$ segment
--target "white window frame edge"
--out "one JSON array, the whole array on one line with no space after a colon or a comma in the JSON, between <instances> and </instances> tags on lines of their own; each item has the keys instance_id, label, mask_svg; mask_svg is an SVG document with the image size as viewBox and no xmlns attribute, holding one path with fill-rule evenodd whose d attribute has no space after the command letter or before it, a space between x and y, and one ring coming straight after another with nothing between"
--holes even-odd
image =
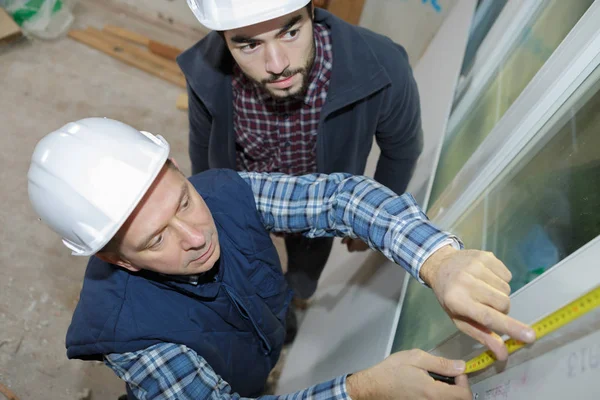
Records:
<instances>
[{"instance_id":1,"label":"white window frame edge","mask_svg":"<svg viewBox=\"0 0 600 400\"><path fill-rule=\"evenodd\" d=\"M391 326L391 334L390 332L388 343L385 350L384 357L389 356L392 352L393 345L395 338L405 297L408 285L412 276L407 273L404 277L400 298L394 314L393 320Z\"/></svg>"},{"instance_id":2,"label":"white window frame edge","mask_svg":"<svg viewBox=\"0 0 600 400\"><path fill-rule=\"evenodd\" d=\"M517 155L526 144L536 136L539 129L551 118L553 114L598 65L597 56L600 52L600 29L596 21L600 20L600 0L596 0L591 6L542 68L489 134L428 212L431 219L442 228L446 229L452 225L483 192L489 184ZM441 208L440 204L447 204L447 209Z\"/></svg>"},{"instance_id":3,"label":"white window frame edge","mask_svg":"<svg viewBox=\"0 0 600 400\"><path fill-rule=\"evenodd\" d=\"M507 56L521 36L523 30L536 14L543 4L547 4L549 0L540 1L524 0L515 1L509 0L506 5L483 41L476 55L472 69L467 78L468 83L465 92L450 117L445 137L449 139L454 133L457 126L471 109L480 96L482 91L488 84L497 71L497 66L504 62Z\"/></svg>"},{"instance_id":4,"label":"white window frame edge","mask_svg":"<svg viewBox=\"0 0 600 400\"><path fill-rule=\"evenodd\" d=\"M591 290L597 287L600 280L600 270L597 266L600 255L600 236L598 236L524 288L511 296L511 307L510 316L526 323L531 324L557 310ZM462 333L457 333L430 351L435 355L455 359L469 359L486 350L483 346L471 338ZM509 358L506 369L519 364L523 361ZM492 370L485 375L479 375L477 379L483 379L497 371ZM552 295L548 295L548 287L553 288ZM535 346L530 350L535 352ZM529 350L525 349L520 351L525 352ZM543 298L543 302L538 301Z\"/></svg>"},{"instance_id":5,"label":"white window frame edge","mask_svg":"<svg viewBox=\"0 0 600 400\"><path fill-rule=\"evenodd\" d=\"M493 76L496 70L496 66L504 60L525 27L531 20L542 5L550 0L541 1L523 0L512 0L507 2L494 24L482 42L475 58L468 80L466 91L462 96L457 108L467 101L474 102L479 96L481 91ZM457 117L458 108L452 112L453 104L449 104L449 110L450 114L444 126L444 133L440 138L435 150L434 160L430 175L426 182L425 194L423 202L423 209L427 210L444 142L457 125L451 126L452 119ZM455 92L466 84L461 82L459 75L455 84ZM465 46L465 52L468 45L468 37ZM472 100L468 100L468 96L472 96ZM470 104L463 113L469 109Z\"/></svg>"},{"instance_id":6,"label":"white window frame edge","mask_svg":"<svg viewBox=\"0 0 600 400\"><path fill-rule=\"evenodd\" d=\"M450 207L450 212L441 218L432 218L433 222L440 227L448 227L458 220L462 215L478 198L507 165L516 158L526 143L532 139L553 115L550 111L551 105L554 112L559 109L600 63L600 28L593 18L600 18L600 0L596 0L537 74L534 80L545 77L545 72L558 68L564 68L565 61L570 65L559 77L549 91L555 98L541 97L543 99L529 115L529 131L518 130L521 135L521 139L514 131L508 142L514 142L506 148L512 151L510 156L497 156L488 166L486 174L480 174L477 179ZM531 284L511 296L514 303L510 315L519 318L517 309L520 304L516 295L527 292L532 288L539 288L539 282L547 282L549 278L544 276L556 276L555 270L561 270L560 266L569 263L591 247L597 248L598 258L600 260L600 238L596 238L564 260ZM474 351L473 340L461 334L454 334L430 351L436 354L458 358L466 356L462 350L466 347L456 344L457 340L471 340L469 351ZM403 283L402 294L395 313L389 340L385 355L391 354L394 341L407 289L411 276L407 274ZM533 94L539 96L534 89L539 89L537 85L530 84L513 104L505 116L512 110L518 109L526 97L530 100ZM454 355L447 347L455 346L464 354ZM504 117L493 130L500 131L499 124L509 125ZM431 188L430 186L425 201L424 209L426 209ZM578 55L577 59L569 59L574 51ZM431 186L435 173L435 168L429 181ZM475 154L482 153L483 143ZM571 47L579 42L579 48ZM503 153L496 147L497 154ZM544 135L539 135L538 140L541 140ZM500 128L506 132L506 126ZM521 319L526 322L534 320ZM599 280L585 280L595 282ZM495 168L489 168L493 164Z\"/></svg>"}]
</instances>

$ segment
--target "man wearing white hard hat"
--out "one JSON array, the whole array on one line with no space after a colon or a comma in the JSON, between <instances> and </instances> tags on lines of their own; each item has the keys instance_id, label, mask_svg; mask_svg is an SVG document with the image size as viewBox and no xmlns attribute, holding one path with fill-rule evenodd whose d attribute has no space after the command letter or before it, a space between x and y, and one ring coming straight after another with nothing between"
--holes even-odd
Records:
<instances>
[{"instance_id":1,"label":"man wearing white hard hat","mask_svg":"<svg viewBox=\"0 0 600 400\"><path fill-rule=\"evenodd\" d=\"M381 150L374 179L399 194L404 193L422 149L419 96L405 50L386 37L347 23L322 9L313 9L311 0L186 0L201 24L213 31L177 59L188 83L190 132L189 149L193 174L212 168L228 168L240 171L279 172L294 175L341 172L363 175L374 136ZM325 265L333 242L331 238L308 239L297 235L287 235L285 239L288 261L286 277L297 298L308 299L315 292L318 280ZM366 250L368 246L358 239L343 238L350 251ZM289 341L295 334L292 329Z\"/></svg>"},{"instance_id":2,"label":"man wearing white hard hat","mask_svg":"<svg viewBox=\"0 0 600 400\"><path fill-rule=\"evenodd\" d=\"M459 328L491 348L500 360L507 358L507 351L497 332L530 342L534 337L529 327L507 316L510 273L502 263L486 252L460 250L459 239L434 227L408 194L400 196L369 178L347 174L313 174L296 177L282 174L250 173L216 168L186 179L169 158L169 145L163 138L110 119L90 118L70 123L44 137L35 148L28 175L30 202L42 221L59 234L75 256L90 256L79 301L66 337L67 357L88 360L101 360L126 382L132 399L226 399L260 395L268 375L279 358L285 335L285 316L291 297L269 232L297 232L309 237L340 236L360 238L430 287ZM469 399L470 395L462 361L453 362L418 351L397 353L374 367L322 383L293 395L306 399L420 398L424 394L437 399ZM456 387L434 381L427 372L458 377Z\"/></svg>"}]
</instances>

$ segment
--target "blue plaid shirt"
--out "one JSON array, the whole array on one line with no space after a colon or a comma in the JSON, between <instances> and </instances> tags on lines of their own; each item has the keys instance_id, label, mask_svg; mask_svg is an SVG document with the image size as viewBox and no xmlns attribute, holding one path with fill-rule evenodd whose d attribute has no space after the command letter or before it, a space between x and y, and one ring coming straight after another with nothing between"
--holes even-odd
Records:
<instances>
[{"instance_id":1,"label":"blue plaid shirt","mask_svg":"<svg viewBox=\"0 0 600 400\"><path fill-rule=\"evenodd\" d=\"M339 173L327 175L319 174L296 176L277 174L240 172L239 174L252 188L258 210L265 228L271 232L300 232L309 237L334 236L347 236L364 240L372 248L381 252L391 260L400 265L421 282L419 275L420 267L431 254L444 245L450 244L458 248L462 246L457 238L434 227L409 193L400 196L369 178ZM201 356L185 346L171 343L161 343L139 351L121 354L107 354L104 361L122 379L128 383L137 397L141 399L241 399L227 383L221 379ZM338 400L349 399L346 389L346 375L295 393L281 396L262 396L261 399L282 399Z\"/></svg>"}]
</instances>

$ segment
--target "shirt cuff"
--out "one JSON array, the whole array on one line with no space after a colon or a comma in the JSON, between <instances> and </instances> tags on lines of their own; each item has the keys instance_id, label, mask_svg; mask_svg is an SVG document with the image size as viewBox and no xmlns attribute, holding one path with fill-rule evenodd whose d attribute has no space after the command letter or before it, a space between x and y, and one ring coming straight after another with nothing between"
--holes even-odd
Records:
<instances>
[{"instance_id":1,"label":"shirt cuff","mask_svg":"<svg viewBox=\"0 0 600 400\"><path fill-rule=\"evenodd\" d=\"M337 389L333 391L337 396L336 395L336 399L343 400L352 400L348 393L347 392L347 387L346 385L347 379L351 374L347 374L339 377L335 379L335 386L333 386Z\"/></svg>"},{"instance_id":2,"label":"shirt cuff","mask_svg":"<svg viewBox=\"0 0 600 400\"><path fill-rule=\"evenodd\" d=\"M419 282L424 286L429 287L423 280L420 276L420 269L431 256L437 251L445 246L449 245L458 250L463 249L463 244L456 236L450 235L447 238L439 242L435 245L429 248L422 259L423 260L418 267L416 273L416 277Z\"/></svg>"}]
</instances>

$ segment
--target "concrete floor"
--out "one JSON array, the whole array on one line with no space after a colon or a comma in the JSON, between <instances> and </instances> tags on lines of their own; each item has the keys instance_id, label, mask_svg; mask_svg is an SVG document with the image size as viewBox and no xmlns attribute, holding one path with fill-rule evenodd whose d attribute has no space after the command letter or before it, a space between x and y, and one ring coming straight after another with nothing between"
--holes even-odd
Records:
<instances>
[{"instance_id":1,"label":"concrete floor","mask_svg":"<svg viewBox=\"0 0 600 400\"><path fill-rule=\"evenodd\" d=\"M67 38L55 41L27 41L0 48L0 185L1 189L0 232L0 383L10 388L21 399L115 399L124 392L124 384L106 367L99 363L71 361L66 358L64 339L79 293L87 259L71 256L58 237L36 219L28 201L26 176L33 147L41 137L69 121L91 116L103 116L121 120L138 128L161 134L171 143L173 155L185 172L190 172L187 154L187 114L175 108L176 97L184 90ZM183 48L198 40L200 35L186 34L180 29L176 31L110 7L107 3L82 0L74 9L76 29L91 26L101 28L104 23L117 24ZM85 389L90 389L91 397L83 396Z\"/></svg>"}]
</instances>

